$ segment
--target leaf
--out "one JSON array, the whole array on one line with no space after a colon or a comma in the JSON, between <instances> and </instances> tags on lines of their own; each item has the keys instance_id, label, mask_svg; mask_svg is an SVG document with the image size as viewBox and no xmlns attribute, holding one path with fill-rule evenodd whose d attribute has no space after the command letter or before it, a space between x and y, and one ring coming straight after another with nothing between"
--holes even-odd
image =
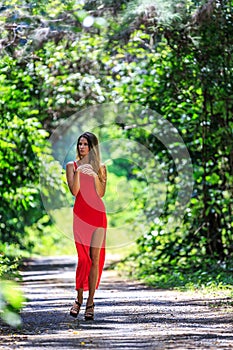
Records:
<instances>
[{"instance_id":1,"label":"leaf","mask_svg":"<svg viewBox=\"0 0 233 350\"><path fill-rule=\"evenodd\" d=\"M218 174L214 173L211 175L207 175L206 177L206 181L212 184L213 185L218 184L220 179L220 176Z\"/></svg>"},{"instance_id":2,"label":"leaf","mask_svg":"<svg viewBox=\"0 0 233 350\"><path fill-rule=\"evenodd\" d=\"M1 289L2 294L6 302L12 306L14 308L18 310L20 309L25 299L21 290L20 291L20 287L16 283L12 281L8 281L4 280L5 281L0 281Z\"/></svg>"},{"instance_id":3,"label":"leaf","mask_svg":"<svg viewBox=\"0 0 233 350\"><path fill-rule=\"evenodd\" d=\"M5 322L13 327L17 327L21 325L22 321L20 316L17 314L11 311L7 310L5 310L1 316L2 318Z\"/></svg>"}]
</instances>

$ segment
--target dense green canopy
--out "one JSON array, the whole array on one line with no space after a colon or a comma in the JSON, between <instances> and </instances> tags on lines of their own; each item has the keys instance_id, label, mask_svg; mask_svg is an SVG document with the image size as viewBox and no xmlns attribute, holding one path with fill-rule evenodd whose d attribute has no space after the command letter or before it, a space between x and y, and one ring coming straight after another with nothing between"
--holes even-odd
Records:
<instances>
[{"instance_id":1,"label":"dense green canopy","mask_svg":"<svg viewBox=\"0 0 233 350\"><path fill-rule=\"evenodd\" d=\"M135 181L145 189L145 196L141 195L135 201L135 211L139 207L143 209L132 224L132 232L143 226L145 231L138 241L139 257L138 264L142 276L153 276L178 268L180 272L189 269L197 269L204 264L211 267L212 261L228 264L233 255L233 151L232 138L233 130L232 69L233 25L232 0L132 1L94 1L56 0L31 2L25 0L3 1L0 10L1 30L0 90L1 102L0 107L1 119L0 180L1 184L0 237L2 250L12 243L25 250L34 245L32 238L28 239L28 227L33 227L41 232L50 223L40 199L39 172L56 188L65 187L63 177L57 178L53 168L43 172L44 162L53 161L52 151L47 140L57 126L84 108L110 102L139 105L145 112L149 109L155 111L175 127L182 138L192 160L194 185L192 195L184 210L182 222L173 220L169 223L181 184L176 162L162 142L139 126L139 120L130 125L118 124L111 130L102 130L103 137L120 137L135 141L149 149L160 166L157 172L166 173L166 200L157 194L160 188L159 175L155 183L146 206L146 186L140 172L132 166L124 173L124 161L115 160L109 168L110 173ZM149 117L144 119L144 124L150 123L151 130L156 130L157 120ZM155 162L148 162L149 175L153 177ZM158 214L154 208L163 208ZM136 159L137 154L132 153L132 159Z\"/></svg>"}]
</instances>

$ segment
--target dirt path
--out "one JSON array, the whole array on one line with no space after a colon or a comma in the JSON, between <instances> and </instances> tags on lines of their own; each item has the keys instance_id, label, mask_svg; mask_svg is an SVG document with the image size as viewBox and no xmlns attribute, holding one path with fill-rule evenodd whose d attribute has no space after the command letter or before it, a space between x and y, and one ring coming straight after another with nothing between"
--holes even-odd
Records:
<instances>
[{"instance_id":1,"label":"dirt path","mask_svg":"<svg viewBox=\"0 0 233 350\"><path fill-rule=\"evenodd\" d=\"M84 306L77 320L69 317L69 309L75 296L74 283L75 259L71 257L44 258L31 261L23 273L23 286L25 294L28 300L22 311L23 327L19 330L13 330L1 323L0 340L0 350L23 349L28 350L55 349L153 349L233 349L233 311L229 304L229 300L224 296L210 296L199 293L187 293L174 291L158 290L148 288L139 283L125 280L117 276L115 272L104 270L101 286L96 295L95 321L83 321Z\"/></svg>"}]
</instances>

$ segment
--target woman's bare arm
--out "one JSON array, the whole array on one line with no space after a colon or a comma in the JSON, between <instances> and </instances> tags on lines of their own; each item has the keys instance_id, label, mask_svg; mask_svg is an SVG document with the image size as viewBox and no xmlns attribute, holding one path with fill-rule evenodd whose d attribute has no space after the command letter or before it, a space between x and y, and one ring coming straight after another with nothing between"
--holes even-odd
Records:
<instances>
[{"instance_id":1,"label":"woman's bare arm","mask_svg":"<svg viewBox=\"0 0 233 350\"><path fill-rule=\"evenodd\" d=\"M107 176L106 166L104 165L102 165L100 169L100 170L102 173L102 180L103 178L102 182L97 174L95 177L95 184L96 190L99 196L102 197L104 196L106 190Z\"/></svg>"},{"instance_id":2,"label":"woman's bare arm","mask_svg":"<svg viewBox=\"0 0 233 350\"><path fill-rule=\"evenodd\" d=\"M80 189L80 172L94 177L96 190L99 196L102 197L104 196L106 188L107 177L106 166L104 165L101 166L100 170L102 173L102 182L99 177L96 173L95 173L90 165L82 165L77 168L74 173L74 167L73 162L69 162L66 166L66 175L68 186L72 195L77 196L78 193Z\"/></svg>"},{"instance_id":3,"label":"woman's bare arm","mask_svg":"<svg viewBox=\"0 0 233 350\"><path fill-rule=\"evenodd\" d=\"M66 166L66 175L68 186L72 195L77 196L78 193L80 189L80 178L79 173L80 173L78 169L74 171L74 166L73 162L68 162Z\"/></svg>"}]
</instances>

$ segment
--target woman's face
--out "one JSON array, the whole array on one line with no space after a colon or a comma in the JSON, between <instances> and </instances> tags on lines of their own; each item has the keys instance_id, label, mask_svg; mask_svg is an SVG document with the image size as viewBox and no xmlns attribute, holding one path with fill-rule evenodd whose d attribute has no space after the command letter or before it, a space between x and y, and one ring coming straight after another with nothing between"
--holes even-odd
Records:
<instances>
[{"instance_id":1,"label":"woman's face","mask_svg":"<svg viewBox=\"0 0 233 350\"><path fill-rule=\"evenodd\" d=\"M78 147L79 149L79 153L81 157L85 157L89 152L89 148L87 139L85 137L81 137L79 141Z\"/></svg>"}]
</instances>

